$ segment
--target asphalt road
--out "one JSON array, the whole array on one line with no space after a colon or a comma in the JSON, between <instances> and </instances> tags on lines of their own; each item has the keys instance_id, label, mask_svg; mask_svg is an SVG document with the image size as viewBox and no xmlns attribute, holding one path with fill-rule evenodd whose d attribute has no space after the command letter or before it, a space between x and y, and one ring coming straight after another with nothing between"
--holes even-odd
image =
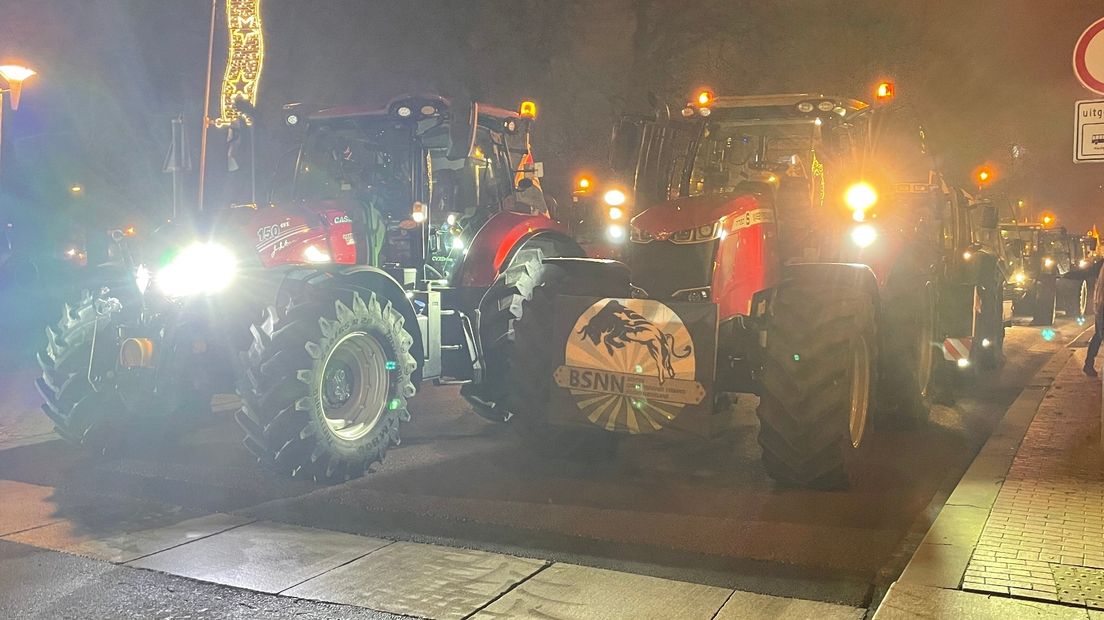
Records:
<instances>
[{"instance_id":1,"label":"asphalt road","mask_svg":"<svg viewBox=\"0 0 1104 620\"><path fill-rule=\"evenodd\" d=\"M132 510L167 503L191 512L226 511L335 530L400 539L428 541L623 570L772 594L865 606L898 575L944 499L1010 403L1047 358L1085 328L1062 318L1046 339L1040 328L1019 325L1008 330L1005 367L960 391L955 405L935 408L930 424L911 428L877 425L859 464L858 483L846 493L777 489L761 468L756 440L755 397L741 397L729 416L720 416L715 439L676 441L645 438L624 442L614 458L596 465L543 459L526 450L507 427L483 421L468 409L454 388L427 387L412 402L413 419L400 446L370 477L333 487L274 477L258 468L238 444L241 435L226 413L174 446L151 446L145 452L110 460L91 459L53 438L33 388L34 364L9 363L0 373L0 478L57 487L56 500L70 519L94 529L104 514L82 509L90 496L116 496Z\"/></svg>"}]
</instances>

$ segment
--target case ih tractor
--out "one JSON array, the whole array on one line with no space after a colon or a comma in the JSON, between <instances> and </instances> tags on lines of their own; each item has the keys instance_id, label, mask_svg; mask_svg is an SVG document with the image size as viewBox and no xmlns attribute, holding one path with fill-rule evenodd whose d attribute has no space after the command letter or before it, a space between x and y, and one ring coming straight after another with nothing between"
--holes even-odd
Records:
<instances>
[{"instance_id":1,"label":"case ih tractor","mask_svg":"<svg viewBox=\"0 0 1104 620\"><path fill-rule=\"evenodd\" d=\"M913 415L925 413L940 357L957 366L970 365L972 341L983 342L998 362L1003 332L1002 278L994 250L974 232L983 228L996 238L996 210L944 185L925 150L922 130L907 106L881 105L818 95L716 97L704 92L675 119L664 113L621 122L612 146L610 188L624 192L632 218L623 262L554 258L525 266L526 287L515 296L514 305L521 308L511 366L512 420L542 445L572 456L603 448L596 430L633 434L663 432L707 433L718 392L747 392L759 395L760 443L767 472L781 483L834 488L848 483L848 463L866 440L872 411L886 409Z\"/></svg>"},{"instance_id":2,"label":"case ih tractor","mask_svg":"<svg viewBox=\"0 0 1104 620\"><path fill-rule=\"evenodd\" d=\"M437 96L396 99L384 109L342 108L319 112L309 118L296 168L292 200L273 207L232 209L165 226L140 244L118 235L127 259L101 269L99 278L47 333L48 342L38 358L43 372L37 384L61 436L102 452L144 430L173 434L188 417L209 408L211 394L236 387L244 404L236 418L246 433L245 444L261 462L285 473L334 482L358 476L400 440L400 425L410 418L406 403L421 382L465 383L465 394L482 414L501 419L506 360L519 265L539 264L541 256L583 256L580 249L549 216L528 143L532 116L480 104L457 105Z\"/></svg>"}]
</instances>

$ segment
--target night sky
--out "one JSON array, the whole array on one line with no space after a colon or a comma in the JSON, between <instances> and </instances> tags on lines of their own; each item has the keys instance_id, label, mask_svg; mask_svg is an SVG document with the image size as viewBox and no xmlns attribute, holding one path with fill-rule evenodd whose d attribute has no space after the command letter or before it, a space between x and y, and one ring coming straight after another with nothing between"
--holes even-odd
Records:
<instances>
[{"instance_id":1,"label":"night sky","mask_svg":"<svg viewBox=\"0 0 1104 620\"><path fill-rule=\"evenodd\" d=\"M536 143L554 192L565 196L567 180L579 169L601 169L611 120L621 111L640 108L649 90L677 104L696 86L709 84L720 94L817 91L864 99L879 77L893 78L899 95L920 109L948 177L966 184L973 169L986 161L998 171L999 183L1016 184L1036 210L1051 209L1075 231L1097 222L1104 202L1104 164L1072 164L1073 102L1095 97L1072 76L1071 53L1078 34L1104 12L1099 0L882 2L613 0L596 2L544 0L482 1L264 0L268 53L259 104L272 120L286 101L326 104L381 103L403 92L468 93L505 107L530 97L542 104ZM20 60L42 73L26 89L21 109L6 119L3 208L16 219L34 213L80 220L122 218L132 211L163 214L169 199L169 177L160 171L169 140L169 118L181 112L192 130L191 146L197 163L210 3L204 0L0 0L0 60ZM215 202L240 197L241 178L225 177L224 133L212 134L212 197ZM276 159L296 138L277 122L269 122L258 139L260 176L265 182ZM1009 155L1012 143L1025 147L1027 155L1014 173ZM220 76L225 34L221 27L216 42L216 78ZM67 191L76 182L88 189L78 200Z\"/></svg>"}]
</instances>

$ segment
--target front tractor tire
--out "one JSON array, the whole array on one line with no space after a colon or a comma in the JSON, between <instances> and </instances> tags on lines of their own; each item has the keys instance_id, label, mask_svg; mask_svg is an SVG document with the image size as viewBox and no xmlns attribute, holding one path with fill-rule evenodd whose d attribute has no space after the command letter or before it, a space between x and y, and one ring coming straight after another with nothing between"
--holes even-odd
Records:
<instances>
[{"instance_id":1,"label":"front tractor tire","mask_svg":"<svg viewBox=\"0 0 1104 620\"><path fill-rule=\"evenodd\" d=\"M866 439L869 414L874 408L877 356L874 300L866 291L801 283L784 286L777 292L769 313L760 402L757 413L760 423L759 441L764 466L770 476L784 485L825 489L845 488L849 482L848 466Z\"/></svg>"},{"instance_id":2,"label":"front tractor tire","mask_svg":"<svg viewBox=\"0 0 1104 620\"><path fill-rule=\"evenodd\" d=\"M411 379L418 366L410 352L413 341L400 312L368 290L331 287L317 290L314 298L294 300L285 313L269 307L264 321L252 327L253 344L241 357L245 371L238 390L244 405L235 418L246 433L244 444L261 463L287 475L310 478L324 483L338 483L364 475L374 463L381 462L390 446L400 444L400 425L410 419L406 401L416 393Z\"/></svg>"}]
</instances>

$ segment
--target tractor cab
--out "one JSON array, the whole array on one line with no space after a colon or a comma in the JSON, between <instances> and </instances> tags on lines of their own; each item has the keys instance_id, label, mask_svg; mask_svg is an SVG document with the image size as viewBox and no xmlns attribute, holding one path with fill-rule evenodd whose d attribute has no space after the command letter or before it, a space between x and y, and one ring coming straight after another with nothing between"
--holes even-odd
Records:
<instances>
[{"instance_id":1,"label":"tractor cab","mask_svg":"<svg viewBox=\"0 0 1104 620\"><path fill-rule=\"evenodd\" d=\"M328 262L416 269L420 280L452 280L457 276L477 233L491 220L522 221L531 217L549 217L549 205L539 185L540 166L533 162L529 146L530 116L476 103L469 108L457 108L441 97L397 99L384 109L335 108L314 113L309 121L295 171L292 192L292 203L319 216L329 232L324 247L300 250L304 262ZM270 231L272 238L280 237L280 229Z\"/></svg>"}]
</instances>

